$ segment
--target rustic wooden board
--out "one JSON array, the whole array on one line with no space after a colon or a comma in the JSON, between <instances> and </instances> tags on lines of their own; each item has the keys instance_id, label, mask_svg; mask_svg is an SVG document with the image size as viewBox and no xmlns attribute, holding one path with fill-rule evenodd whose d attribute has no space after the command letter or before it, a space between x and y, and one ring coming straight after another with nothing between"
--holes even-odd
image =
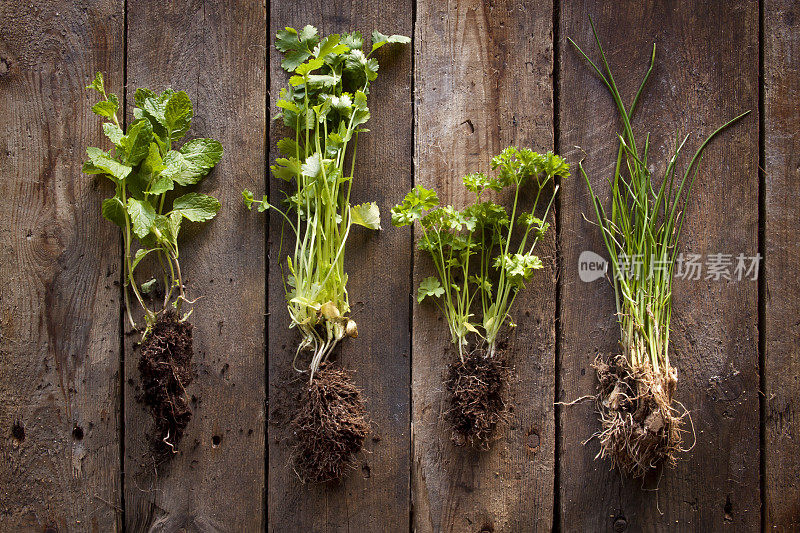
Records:
<instances>
[{"instance_id":1,"label":"rustic wooden board","mask_svg":"<svg viewBox=\"0 0 800 533\"><path fill-rule=\"evenodd\" d=\"M451 441L449 423L442 418L447 406L443 383L447 366L456 355L451 348L447 327L434 305L413 305L412 388L413 457L412 488L414 509L413 524L417 531L550 531L552 522L554 442L555 269L551 267L537 273L511 310L519 326L511 335L507 355L515 370L512 382L513 419L489 452L456 447ZM511 2L506 5L467 1L418 1L415 57L416 183L437 190L442 203L461 207L469 200L460 178L471 171L489 171L489 159L510 144L540 150L553 149L552 28L553 5L549 2ZM429 259L417 252L414 267L414 287L433 272ZM555 264L555 231L540 243L539 253L547 265Z\"/></svg>"},{"instance_id":2,"label":"rustic wooden board","mask_svg":"<svg viewBox=\"0 0 800 533\"><path fill-rule=\"evenodd\" d=\"M244 209L241 198L242 188L260 189L264 183L266 118L266 7L260 2L195 1L177 4L149 1L128 3L128 102L132 102L135 88L145 86L159 91L168 86L187 91L194 104L194 120L187 138L210 137L220 140L225 150L222 161L198 188L219 198L223 207L215 221L189 228L181 248L181 260L191 297L199 297L193 316L196 378L189 391L196 399L193 418L177 454L170 463L155 470L142 435L152 426L149 416L135 400L134 383L138 383L138 351L126 350L126 385L125 478L126 522L130 530L189 531L255 530L264 526L265 386L264 352L265 231L263 221Z\"/></svg>"},{"instance_id":3,"label":"rustic wooden board","mask_svg":"<svg viewBox=\"0 0 800 533\"><path fill-rule=\"evenodd\" d=\"M96 98L84 89L97 70L105 71L113 87L122 86L123 58L123 2L101 1L88 7L55 4L31 6L26 2L11 1L0 3L0 130L3 144L0 155L0 291L0 425L0 531L89 530L113 531L120 528L121 482L118 437L120 426L120 375L119 240L117 230L100 217L100 201L114 191L109 182L83 175L80 169L87 145L104 146L100 120L89 110Z\"/></svg>"},{"instance_id":4,"label":"rustic wooden board","mask_svg":"<svg viewBox=\"0 0 800 533\"><path fill-rule=\"evenodd\" d=\"M593 460L599 448L596 439L583 444L600 427L592 406L586 403L560 410L560 524L563 531L652 530L673 526L679 529L718 530L728 525L740 530L756 530L760 525L757 294L756 281L679 281L675 284L672 358L679 371L677 399L691 410L698 442L692 451L681 455L676 470L665 469L658 491L645 491L637 481L623 480L604 462ZM653 41L658 44L657 66L641 101L635 122L641 137L651 132L651 157L655 175L662 174L674 142L676 128L693 133L688 149L695 150L704 136L728 119L749 108L758 115L758 6L751 2L660 3L645 8L638 2L609 3L589 1L561 3L560 106L561 144L574 162L583 156L576 144L586 152L585 164L596 192L607 196L606 178L612 174L617 148L617 116L607 92L590 68L563 38L570 36L598 58L587 16L593 15L624 99L629 103L647 67ZM689 206L681 251L705 255L720 252L756 256L758 227L758 116L752 116L719 137L706 152ZM578 255L584 250L603 251L599 232L581 216L593 217L586 186L576 179L561 200L561 241L563 253L560 355L561 368L559 400L568 400L595 392L596 379L589 365L597 353L616 354L619 330L614 316L613 291L607 282L582 283L577 276ZM654 488L658 478L648 480L644 488ZM691 432L684 438L687 446L692 444Z\"/></svg>"},{"instance_id":5,"label":"rustic wooden board","mask_svg":"<svg viewBox=\"0 0 800 533\"><path fill-rule=\"evenodd\" d=\"M797 399L800 394L800 355L797 340L800 335L800 324L797 319L800 309L800 282L796 273L799 254L798 239L800 232L800 198L796 192L800 169L800 108L797 103L800 98L800 8L796 2L771 0L764 3L764 38L763 42L764 66L764 93L765 247L765 291L762 296L765 306L765 339L764 370L766 415L764 420L765 436L765 497L764 508L766 528L782 531L800 530L800 429L796 421L798 409Z\"/></svg>"},{"instance_id":6,"label":"rustic wooden board","mask_svg":"<svg viewBox=\"0 0 800 533\"><path fill-rule=\"evenodd\" d=\"M383 230L377 234L355 226L348 242L345 263L349 278L348 288L354 318L359 324L359 338L342 341L338 359L344 368L353 371L356 384L362 389L373 428L357 468L341 485L302 486L291 468L288 441L293 398L302 388L302 378L290 367L298 337L295 330L289 330L280 267L285 260L279 253L282 220L274 214L270 220L269 243L269 425L268 531L408 531L409 513L409 404L410 344L408 295L410 291L411 236L390 226L389 210L412 186L412 153L411 45L386 47L375 53L380 63L379 77L371 86L369 133L360 135L352 202L376 201L381 209ZM375 1L351 2L271 3L269 39L271 84L269 115L274 115L274 103L289 78L280 66L281 54L274 49L274 34L284 26L301 27L312 23L323 35L358 29L368 38L374 28L386 34L412 35L412 1L390 4ZM270 162L276 157L275 142L287 135L281 122L270 124ZM275 180L271 179L271 199L282 198Z\"/></svg>"}]
</instances>

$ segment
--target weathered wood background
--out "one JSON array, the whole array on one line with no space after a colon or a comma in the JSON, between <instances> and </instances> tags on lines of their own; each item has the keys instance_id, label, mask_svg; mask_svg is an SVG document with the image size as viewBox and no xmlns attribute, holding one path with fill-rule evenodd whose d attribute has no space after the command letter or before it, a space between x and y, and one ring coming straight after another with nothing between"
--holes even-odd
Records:
<instances>
[{"instance_id":1,"label":"weathered wood background","mask_svg":"<svg viewBox=\"0 0 800 533\"><path fill-rule=\"evenodd\" d=\"M799 530L800 520L800 283L796 272L800 246L800 8L793 0L671 2L404 0L397 2L299 2L114 0L29 2L5 0L0 9L0 531L488 531ZM677 131L691 132L690 149L717 125L746 108L753 114L713 142L702 162L681 247L686 253L764 255L759 281L678 280L675 287L673 358L680 371L678 398L692 413L697 442L674 469L641 483L630 482L595 459L597 419L589 405L553 406L595 391L591 360L615 350L617 337L611 287L601 281L586 285L577 278L578 255L584 250L602 251L584 184L576 177L564 183L551 234L540 250L547 264L514 309L519 327L511 337L515 418L491 451L482 454L453 447L441 418L448 341L444 324L431 307L412 304L411 293L431 267L414 249L411 232L390 227L387 212L416 183L436 188L447 202L465 202L457 178L469 171L487 169L489 158L508 144L558 150L574 163L582 157L598 191L612 168L618 122L605 88L565 40L570 36L597 57L587 16L593 16L624 96L629 102L656 42L657 65L635 118L639 132L650 131L655 172L661 171ZM280 224L243 209L240 189L279 191L266 172L282 127L269 121L278 91L287 81L272 43L277 28L310 23L325 33L354 29L413 35L412 45L380 50L381 71L371 97L372 119L359 147L355 200L377 200L383 212L383 232L354 232L347 262L361 337L344 345L340 356L365 392L374 430L357 469L339 486L301 486L288 465L286 416L280 400L291 395L293 332L287 331L278 255ZM226 156L203 186L224 204L218 219L186 238L184 261L193 293L203 296L194 316L196 349L195 416L178 456L166 467L155 467L141 438L149 416L135 401L137 354L121 320L121 238L98 213L108 185L80 173L85 146L104 143L85 85L101 69L111 90L130 101L137 86L184 88L196 104L192 135L221 139Z\"/></svg>"}]
</instances>

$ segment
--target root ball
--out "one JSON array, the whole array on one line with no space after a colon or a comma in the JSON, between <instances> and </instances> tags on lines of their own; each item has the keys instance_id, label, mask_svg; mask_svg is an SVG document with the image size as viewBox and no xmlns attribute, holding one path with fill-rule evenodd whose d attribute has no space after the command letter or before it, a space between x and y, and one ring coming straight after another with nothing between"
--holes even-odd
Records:
<instances>
[{"instance_id":1,"label":"root ball","mask_svg":"<svg viewBox=\"0 0 800 533\"><path fill-rule=\"evenodd\" d=\"M355 456L362 448L369 429L365 414L364 402L360 392L347 372L326 365L321 368L310 384L306 384L307 390L301 401L299 410L292 422L294 433L293 463L295 471L304 483L318 483L340 479L355 465Z\"/></svg>"}]
</instances>

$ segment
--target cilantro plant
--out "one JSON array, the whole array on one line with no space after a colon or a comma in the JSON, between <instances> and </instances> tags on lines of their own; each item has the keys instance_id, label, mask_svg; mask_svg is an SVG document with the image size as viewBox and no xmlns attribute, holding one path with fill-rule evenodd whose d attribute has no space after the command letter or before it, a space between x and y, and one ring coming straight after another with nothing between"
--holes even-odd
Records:
<instances>
[{"instance_id":1,"label":"cilantro plant","mask_svg":"<svg viewBox=\"0 0 800 533\"><path fill-rule=\"evenodd\" d=\"M146 325L145 334L153 327L160 313L172 306L180 316L183 303L187 301L179 259L179 237L182 221L203 222L214 218L220 207L219 201L211 196L194 192L185 193L169 201L167 192L199 183L219 161L223 151L220 143L212 139L195 139L174 147L188 132L193 114L192 103L185 92L168 89L159 95L148 89L138 89L135 94L134 120L124 133L118 119L119 101L116 95L106 93L102 74L98 73L87 89L95 89L102 99L91 108L95 113L104 118L103 131L114 146L108 151L93 147L87 148L88 161L84 162L83 173L107 176L115 185L115 194L102 202L102 215L122 229L124 241L125 301L128 319L132 327L136 327L131 310L128 286L143 309ZM155 312L146 305L142 295L152 290L155 279L139 284L134 277L135 269L145 257L152 254L157 257L161 266L164 284L163 308Z\"/></svg>"},{"instance_id":2,"label":"cilantro plant","mask_svg":"<svg viewBox=\"0 0 800 533\"><path fill-rule=\"evenodd\" d=\"M403 202L392 209L392 224L399 227L409 225L419 220L422 234L417 247L429 253L438 276L423 279L416 294L419 303L430 296L441 310L448 324L453 344L457 345L462 362L470 333L486 343L486 354L491 357L495 354L499 332L504 325L514 326L510 313L516 296L537 269L542 269L542 261L534 254L535 246L550 226L545 221L559 187L555 180L569 176L569 165L560 157L551 152L539 154L528 149L509 147L492 159L491 167L497 174L491 177L483 173L469 174L463 178L463 184L474 196L474 202L460 211L450 206L440 207L436 193L417 185L406 197ZM487 191L500 192L507 189L513 190L513 202L510 216L504 207L483 198ZM521 191L530 182L534 182L536 187L531 211L518 214ZM480 320L474 319L473 301L480 300ZM547 202L540 219L536 214L541 200Z\"/></svg>"},{"instance_id":3,"label":"cilantro plant","mask_svg":"<svg viewBox=\"0 0 800 533\"><path fill-rule=\"evenodd\" d=\"M346 287L347 275L344 270L345 245L353 224L376 230L381 229L379 208L374 202L351 206L350 196L354 174L358 134L368 131L363 127L370 117L367 101L371 83L377 78L378 62L371 54L388 43L409 43L410 38L398 35L386 36L375 30L369 52L363 52L364 40L358 31L321 37L313 26L307 25L299 31L288 27L277 32L276 48L285 54L281 66L291 74L288 87L281 89L277 107L281 110L277 116L295 134L277 142L281 155L270 168L276 178L297 185L294 193L285 198L286 211L277 209L295 236L294 248L287 258L284 282L291 324L300 330L302 337L295 355L295 361L302 350L311 349L313 354L309 368L311 378L342 338L357 336L357 325L348 315L350 308ZM260 212L275 207L265 196L258 201L250 191L244 190L243 195L248 209L255 205Z\"/></svg>"}]
</instances>

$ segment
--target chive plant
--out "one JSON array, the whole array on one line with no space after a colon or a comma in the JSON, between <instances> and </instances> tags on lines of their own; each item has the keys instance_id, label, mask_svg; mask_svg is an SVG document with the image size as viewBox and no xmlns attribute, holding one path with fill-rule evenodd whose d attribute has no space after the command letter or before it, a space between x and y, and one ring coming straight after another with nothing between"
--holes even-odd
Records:
<instances>
[{"instance_id":1,"label":"chive plant","mask_svg":"<svg viewBox=\"0 0 800 533\"><path fill-rule=\"evenodd\" d=\"M689 198L698 170L699 160L708 143L724 129L745 116L747 112L732 119L707 137L694 154L683 172L677 171L677 160L690 135L679 139L659 184L655 184L649 168L649 136L645 137L643 145L638 145L631 122L637 104L655 63L655 45L652 52L649 67L630 106L623 103L593 23L592 28L601 59L602 70L569 38L571 43L594 70L610 93L620 117L622 128L613 176L609 180L611 200L610 213L593 190L583 166L579 164L580 171L588 188L596 218L611 265L622 353L606 362L599 357L594 364L600 382L599 409L603 428L597 433L601 446L600 457L607 457L624 472L639 478L665 460L672 465L681 446L681 418L672 405L677 382L677 369L669 363L669 341L674 269Z\"/></svg>"},{"instance_id":2,"label":"chive plant","mask_svg":"<svg viewBox=\"0 0 800 533\"><path fill-rule=\"evenodd\" d=\"M347 373L322 369L337 344L347 336L358 337L357 323L349 316L350 308L344 264L346 243L354 224L380 231L380 212L375 202L351 205L350 200L355 170L358 135L367 131L364 126L371 116L367 103L371 83L377 78L378 62L373 53L388 43L410 43L409 37L373 32L371 49L365 54L363 36L358 32L320 36L316 28L308 25L300 30L288 27L277 32L276 48L285 54L281 66L292 74L277 103L278 116L294 134L276 143L281 155L270 168L274 177L297 187L285 200L286 210L278 209L265 195L259 200L247 189L243 193L247 208L256 206L259 211L276 210L295 237L293 247L286 258L284 284L291 327L301 332L292 365L299 371L307 373L310 385L308 399L295 420L299 442L295 452L295 470L303 481L322 481L339 477L361 446L366 430L362 400L344 402L343 398L353 399L356 392ZM320 386L338 390L338 404L328 404L331 395L318 394ZM307 367L298 369L298 360L305 351L312 353Z\"/></svg>"},{"instance_id":3,"label":"chive plant","mask_svg":"<svg viewBox=\"0 0 800 533\"><path fill-rule=\"evenodd\" d=\"M463 177L463 184L474 196L473 202L460 211L449 205L440 208L436 192L417 186L392 211L392 224L400 228L418 221L422 234L417 247L429 254L437 274L421 281L417 294L419 304L429 297L439 307L448 325L452 343L458 351L458 360L450 366L447 384L451 394L451 419L454 425L454 441L459 444L469 443L478 447L486 447L505 411L505 392L509 375L504 357L498 356L498 341L504 326L516 327L510 314L516 297L537 270L543 268L542 260L534 253L536 245L549 228L547 217L560 186L557 179L569 177L569 165L560 157L551 152L539 154L530 150L508 147L491 160L494 177L480 172ZM488 191L498 192L513 191L511 214L502 206L484 198ZM531 211L521 212L520 201L529 182L535 186Z\"/></svg>"},{"instance_id":4,"label":"chive plant","mask_svg":"<svg viewBox=\"0 0 800 533\"><path fill-rule=\"evenodd\" d=\"M133 293L144 315L139 369L142 377L142 400L150 409L156 424L155 445L163 451L173 451L191 417L191 412L185 388L191 381L192 327L188 319L193 310L183 313L183 304L193 304L187 297L179 257L179 239L182 221L205 222L217 215L221 203L215 198L195 191L175 196L176 188L197 185L221 159L223 150L219 142L212 139L193 139L178 147L173 146L188 133L193 115L192 103L186 92L167 89L160 94L140 87L135 93L134 119L124 133L118 117L119 101L116 95L106 93L102 74L98 73L88 88L99 93L101 100L92 107L94 113L104 118L103 131L114 146L109 152L95 147L87 148L88 161L84 162L83 173L106 176L114 184L115 194L102 202L102 216L122 229L124 250L124 299L127 319L133 329L139 329L134 317L129 290ZM164 298L153 298L153 306L148 305L147 297L156 294L157 284L155 277L139 284L134 274L147 256L158 260Z\"/></svg>"}]
</instances>

